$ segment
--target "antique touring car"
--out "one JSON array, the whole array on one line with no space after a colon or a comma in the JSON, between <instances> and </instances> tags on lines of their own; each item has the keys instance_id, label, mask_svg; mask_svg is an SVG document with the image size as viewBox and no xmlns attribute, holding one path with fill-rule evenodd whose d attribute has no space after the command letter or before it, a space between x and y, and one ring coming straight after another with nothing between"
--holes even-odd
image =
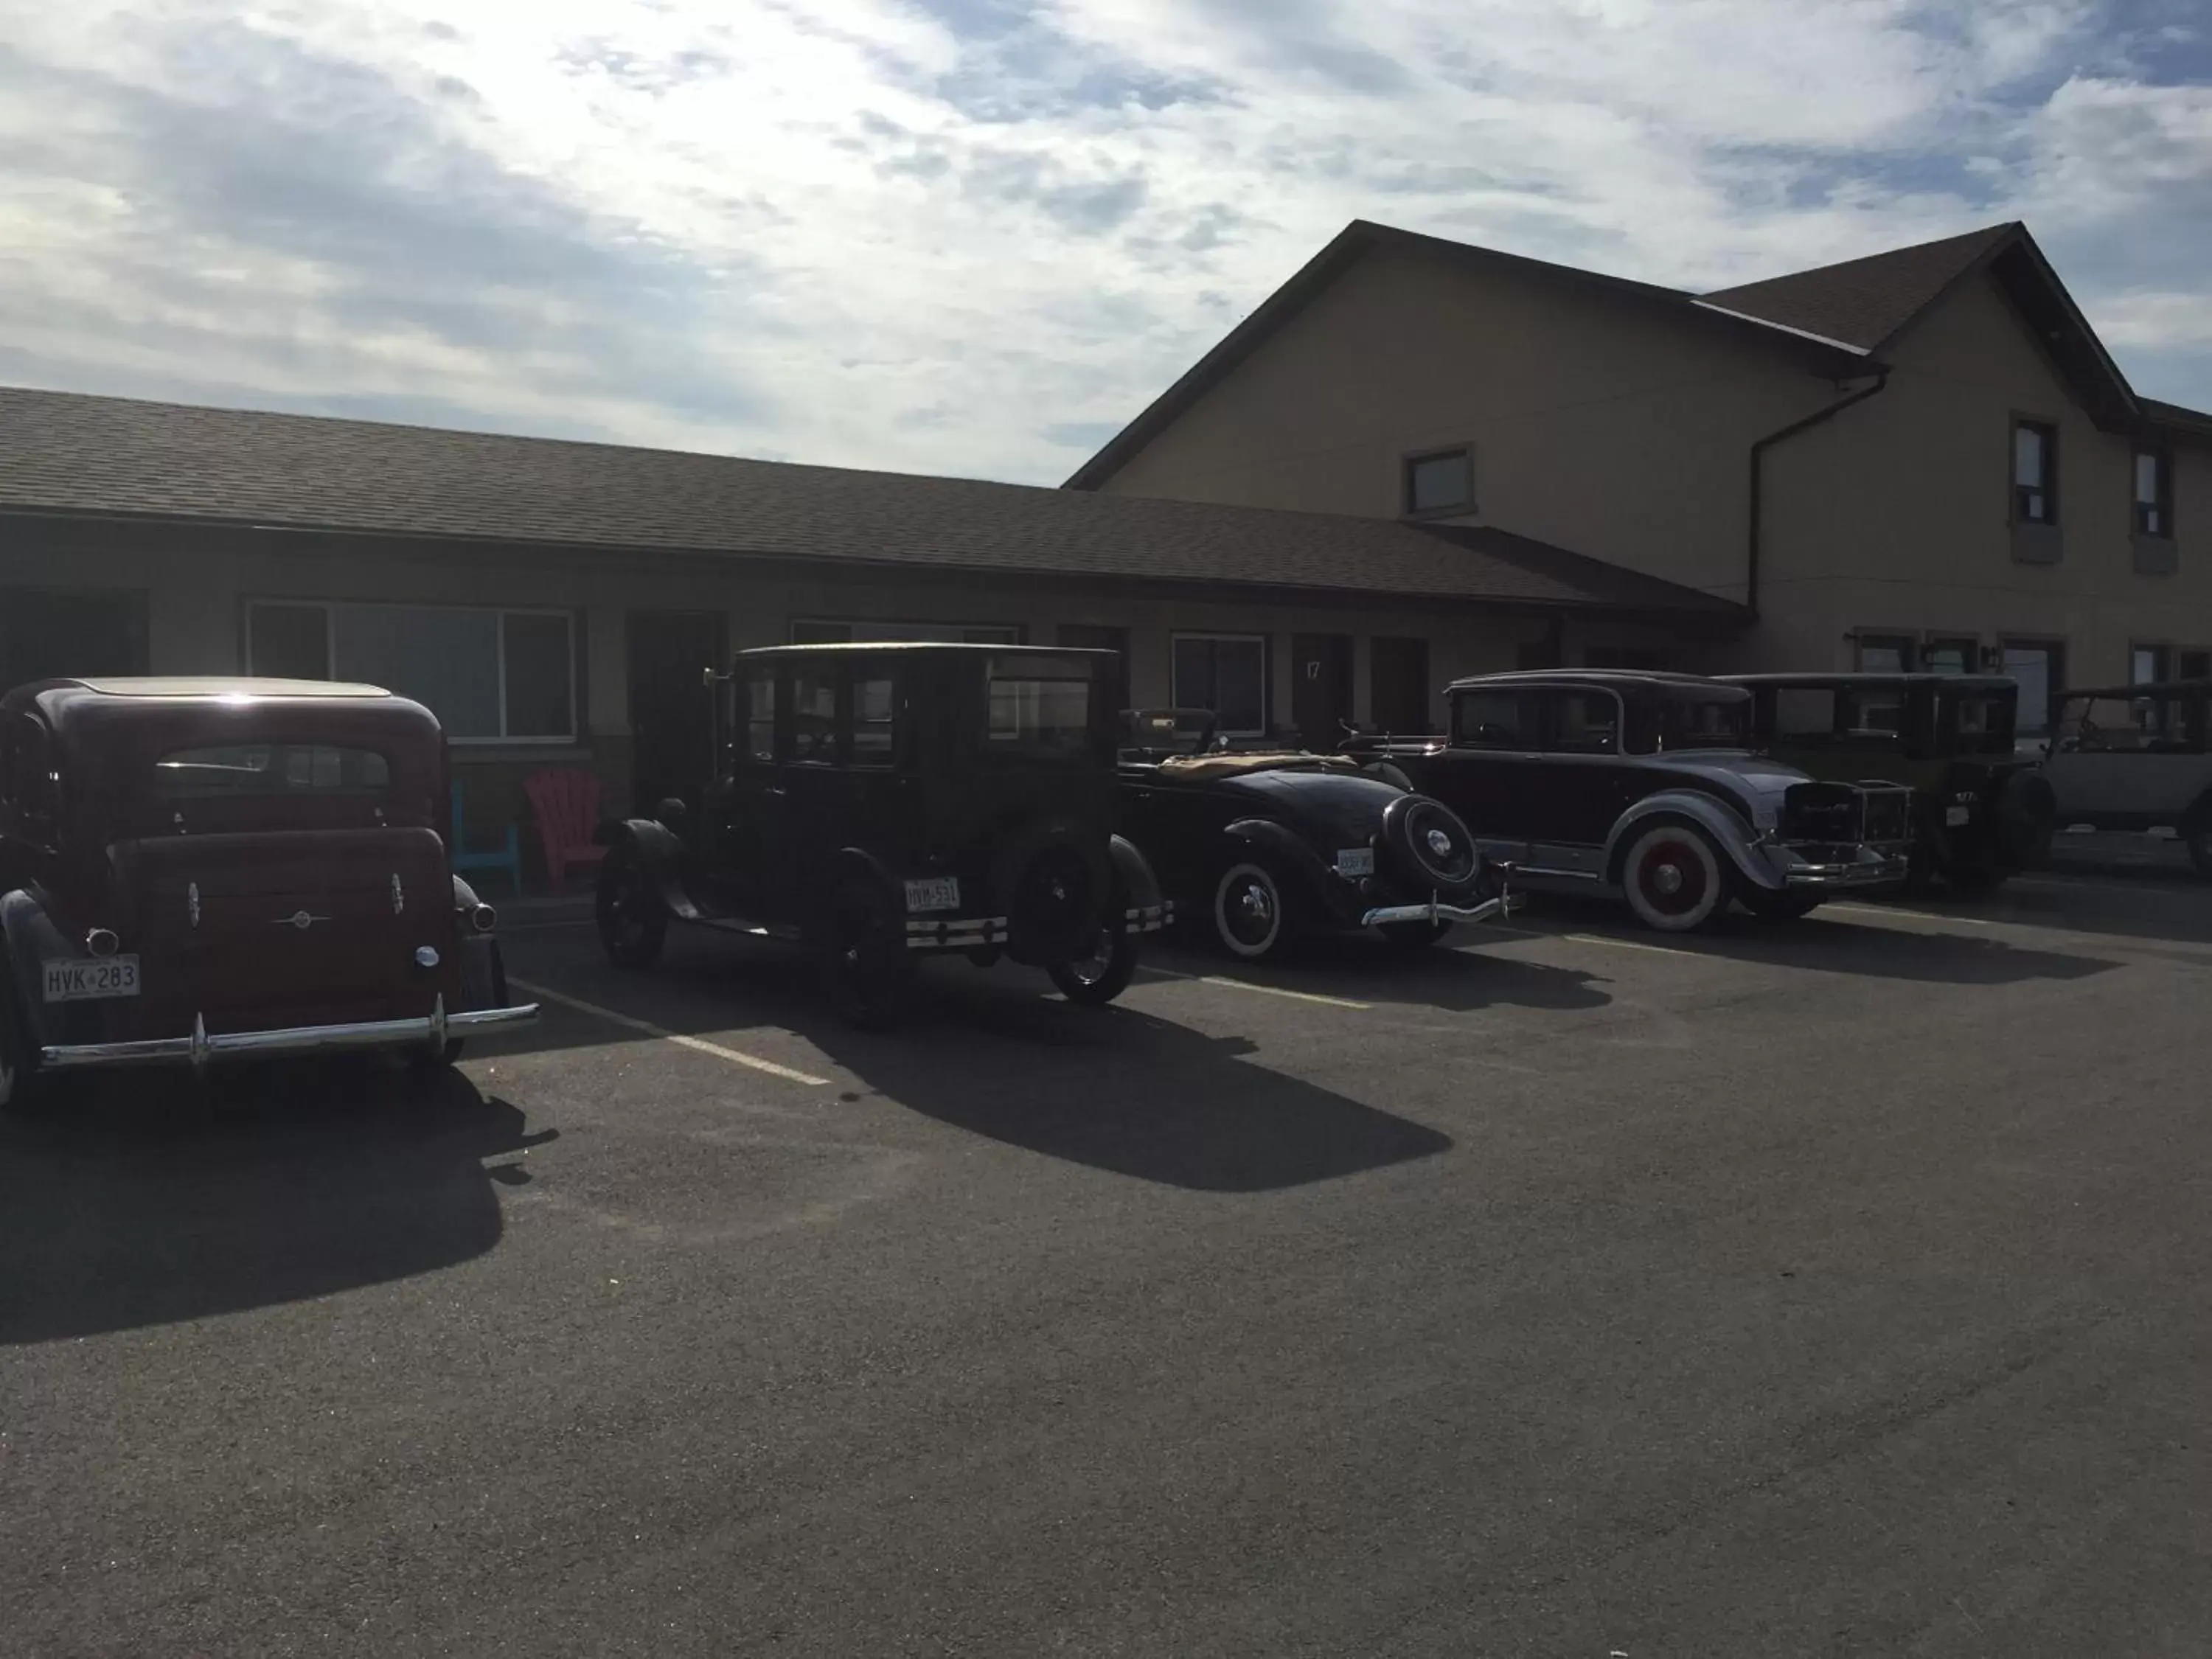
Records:
<instances>
[{"instance_id":1,"label":"antique touring car","mask_svg":"<svg viewBox=\"0 0 2212 1659\"><path fill-rule=\"evenodd\" d=\"M647 966L658 958L671 921L799 942L812 949L835 1004L856 1023L878 1024L896 1013L917 958L946 952L1043 967L1069 1000L1096 1006L1117 997L1134 972L1136 936L1160 929L1168 914L1150 868L1133 846L1111 834L1115 712L1105 690L1113 653L1039 647L918 644L800 645L744 652L719 685L719 771L688 799L661 802L653 817L606 824L597 918L606 953L619 965Z\"/></svg>"},{"instance_id":2,"label":"antique touring car","mask_svg":"<svg viewBox=\"0 0 2212 1659\"><path fill-rule=\"evenodd\" d=\"M490 911L451 871L438 828L447 797L444 738L428 709L372 686L258 679L118 678L48 682L18 687L0 701L0 915L8 972L0 978L0 1103L19 1103L76 1070L362 1048L392 1048L433 1064L453 1060L467 1032L529 1023L535 1006L509 1006Z\"/></svg>"}]
</instances>

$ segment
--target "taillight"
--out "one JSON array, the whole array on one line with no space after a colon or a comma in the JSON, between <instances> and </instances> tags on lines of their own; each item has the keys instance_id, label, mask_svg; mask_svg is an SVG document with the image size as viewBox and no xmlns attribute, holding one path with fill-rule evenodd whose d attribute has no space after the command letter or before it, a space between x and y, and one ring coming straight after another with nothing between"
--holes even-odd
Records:
<instances>
[{"instance_id":1,"label":"taillight","mask_svg":"<svg viewBox=\"0 0 2212 1659\"><path fill-rule=\"evenodd\" d=\"M85 945L88 954L95 957L106 957L116 954L119 945L118 937L113 931L104 927L95 927L89 930L85 938Z\"/></svg>"},{"instance_id":2,"label":"taillight","mask_svg":"<svg viewBox=\"0 0 2212 1659\"><path fill-rule=\"evenodd\" d=\"M488 904L479 902L467 913L470 924L476 933L489 933L495 927L497 917L495 908Z\"/></svg>"}]
</instances>

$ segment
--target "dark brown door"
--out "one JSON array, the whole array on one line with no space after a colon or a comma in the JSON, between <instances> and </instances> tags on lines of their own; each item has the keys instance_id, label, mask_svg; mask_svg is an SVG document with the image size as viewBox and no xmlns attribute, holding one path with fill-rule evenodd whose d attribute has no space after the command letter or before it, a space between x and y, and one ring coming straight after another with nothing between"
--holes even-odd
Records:
<instances>
[{"instance_id":1,"label":"dark brown door","mask_svg":"<svg viewBox=\"0 0 2212 1659\"><path fill-rule=\"evenodd\" d=\"M1063 623L1056 630L1057 644L1073 648L1111 650L1119 653L1118 664L1107 680L1109 707L1116 714L1131 707L1128 671L1128 629L1102 625Z\"/></svg>"},{"instance_id":2,"label":"dark brown door","mask_svg":"<svg viewBox=\"0 0 2212 1659\"><path fill-rule=\"evenodd\" d=\"M720 612L635 611L629 618L629 690L633 744L633 811L648 815L660 800L677 796L697 805L705 783L717 770L714 732L714 695L704 680L707 669L726 670L726 618Z\"/></svg>"},{"instance_id":3,"label":"dark brown door","mask_svg":"<svg viewBox=\"0 0 2212 1659\"><path fill-rule=\"evenodd\" d=\"M1428 641L1423 638L1377 636L1372 642L1371 671L1371 723L1378 731L1396 734L1425 734L1431 732Z\"/></svg>"},{"instance_id":4,"label":"dark brown door","mask_svg":"<svg viewBox=\"0 0 2212 1659\"><path fill-rule=\"evenodd\" d=\"M1346 635L1294 635L1292 643L1292 719L1305 747L1319 752L1333 752L1346 737L1344 726L1352 716L1352 638Z\"/></svg>"}]
</instances>

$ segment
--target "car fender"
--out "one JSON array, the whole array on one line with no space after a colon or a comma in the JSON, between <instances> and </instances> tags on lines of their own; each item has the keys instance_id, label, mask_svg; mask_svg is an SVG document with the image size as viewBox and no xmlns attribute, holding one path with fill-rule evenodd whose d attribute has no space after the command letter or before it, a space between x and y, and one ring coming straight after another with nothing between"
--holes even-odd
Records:
<instances>
[{"instance_id":1,"label":"car fender","mask_svg":"<svg viewBox=\"0 0 2212 1659\"><path fill-rule=\"evenodd\" d=\"M1140 850L1132 842L1117 834L1109 838L1109 851L1113 867L1123 890L1127 908L1151 908L1163 904L1163 896L1157 877Z\"/></svg>"},{"instance_id":2,"label":"car fender","mask_svg":"<svg viewBox=\"0 0 2212 1659\"><path fill-rule=\"evenodd\" d=\"M25 1040L35 1048L47 1040L42 991L43 961L48 958L83 957L87 954L82 941L70 942L51 917L41 897L29 890L17 889L0 896L0 942L3 942L9 982L0 993L13 997L17 1012L26 1024Z\"/></svg>"},{"instance_id":3,"label":"car fender","mask_svg":"<svg viewBox=\"0 0 2212 1659\"><path fill-rule=\"evenodd\" d=\"M682 840L658 820L635 818L604 823L593 834L595 844L629 849L635 854L670 913L684 921L700 921L702 913L690 896L684 882L684 847Z\"/></svg>"},{"instance_id":4,"label":"car fender","mask_svg":"<svg viewBox=\"0 0 2212 1659\"><path fill-rule=\"evenodd\" d=\"M1251 817L1234 821L1224 828L1224 838L1231 843L1269 856L1278 876L1288 876L1299 886L1304 896L1330 915L1345 915L1355 894L1335 877L1330 866L1308 842L1279 821Z\"/></svg>"},{"instance_id":5,"label":"car fender","mask_svg":"<svg viewBox=\"0 0 2212 1659\"><path fill-rule=\"evenodd\" d=\"M1629 846L1656 818L1684 817L1707 832L1727 860L1745 879L1767 890L1780 890L1786 884L1759 854L1743 818L1717 798L1695 790L1660 791L1638 801L1617 818L1606 843L1604 866L1608 882L1619 884Z\"/></svg>"}]
</instances>

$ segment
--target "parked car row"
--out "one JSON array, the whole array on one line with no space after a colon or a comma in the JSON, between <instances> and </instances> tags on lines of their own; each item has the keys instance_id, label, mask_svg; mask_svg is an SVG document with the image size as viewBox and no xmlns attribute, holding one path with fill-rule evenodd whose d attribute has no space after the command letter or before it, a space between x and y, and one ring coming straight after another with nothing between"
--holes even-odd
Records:
<instances>
[{"instance_id":1,"label":"parked car row","mask_svg":"<svg viewBox=\"0 0 2212 1659\"><path fill-rule=\"evenodd\" d=\"M627 968L651 965L676 924L790 940L813 957L833 1002L862 1024L892 1016L921 958L943 953L1040 966L1073 1002L1103 1006L1131 982L1139 941L1181 916L1241 960L1266 960L1311 931L1371 929L1407 949L1513 909L1522 887L1618 891L1644 923L1668 933L1706 927L1735 902L1764 918L1801 917L1833 893L1939 881L1972 894L2040 860L2057 831L2178 839L2212 877L2212 771L2206 682L2070 693L2042 758L2015 755L2016 687L2008 679L1921 675L1687 675L1574 669L1473 677L1451 684L1445 736L1352 735L1338 754L1230 748L1205 712L1115 708L1112 653L998 645L850 644L747 651L713 681L719 765L690 795L602 828L596 922L608 957ZM366 1048L450 1064L469 1032L529 1023L537 1009L509 1000L492 911L454 872L441 813L450 795L445 738L428 709L375 687L310 682L142 678L43 682L0 700L0 1105L21 1103L74 1071Z\"/></svg>"}]
</instances>

